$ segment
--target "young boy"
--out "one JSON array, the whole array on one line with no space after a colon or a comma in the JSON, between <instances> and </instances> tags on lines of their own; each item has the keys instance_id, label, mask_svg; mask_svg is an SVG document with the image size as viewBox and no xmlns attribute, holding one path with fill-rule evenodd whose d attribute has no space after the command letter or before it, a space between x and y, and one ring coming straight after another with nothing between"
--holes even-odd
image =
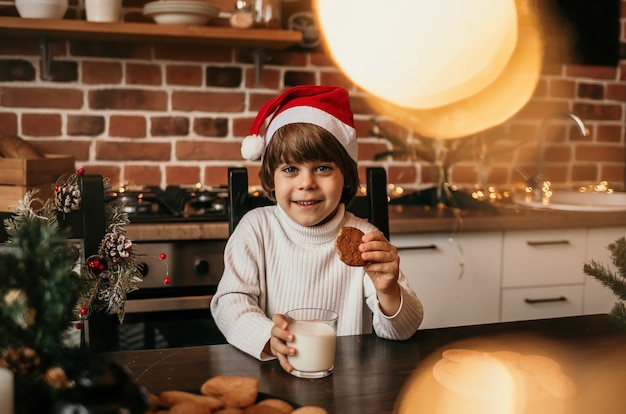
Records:
<instances>
[{"instance_id":1,"label":"young boy","mask_svg":"<svg viewBox=\"0 0 626 414\"><path fill-rule=\"evenodd\" d=\"M294 338L283 315L292 308L319 307L331 310L339 314L337 335L350 335L374 332L379 337L397 340L408 339L419 328L423 315L422 305L399 269L398 251L372 224L344 210L359 189L356 134L347 91L341 88L325 86L297 86L289 89L264 105L253 123L250 136L245 139L241 149L243 157L252 160L262 157L260 177L263 188L277 205L253 209L244 216L230 237L225 250L225 270L211 304L212 314L219 328L232 345L260 360L278 358L282 367L289 373L293 369L287 360L287 355L294 355L298 350L286 345ZM351 267L340 261L333 242L343 226L357 227L365 233L359 248L362 258L367 264L362 267ZM263 123L268 123L264 136L258 135Z\"/></svg>"}]
</instances>

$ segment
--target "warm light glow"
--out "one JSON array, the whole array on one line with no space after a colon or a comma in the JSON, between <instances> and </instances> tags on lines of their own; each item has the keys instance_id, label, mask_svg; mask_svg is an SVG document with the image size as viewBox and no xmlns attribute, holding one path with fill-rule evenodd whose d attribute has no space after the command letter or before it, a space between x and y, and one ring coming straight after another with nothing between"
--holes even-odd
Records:
<instances>
[{"instance_id":1,"label":"warm light glow","mask_svg":"<svg viewBox=\"0 0 626 414\"><path fill-rule=\"evenodd\" d=\"M543 47L536 17L526 0L451 0L425 1L407 0L390 3L379 0L368 2L366 6L353 0L317 0L315 5L325 47L337 64L352 81L372 95L371 106L378 112L424 136L435 138L456 138L472 134L502 123L524 106L532 94L538 81L542 62Z\"/></svg>"},{"instance_id":2,"label":"warm light glow","mask_svg":"<svg viewBox=\"0 0 626 414\"><path fill-rule=\"evenodd\" d=\"M366 5L358 0L318 0L317 10L320 16L320 28L331 55L353 81L373 94L402 106L422 109L442 106L475 94L495 79L506 65L516 45L517 33L515 0L443 0L422 2L411 0L390 2L383 0L369 0Z\"/></svg>"}]
</instances>

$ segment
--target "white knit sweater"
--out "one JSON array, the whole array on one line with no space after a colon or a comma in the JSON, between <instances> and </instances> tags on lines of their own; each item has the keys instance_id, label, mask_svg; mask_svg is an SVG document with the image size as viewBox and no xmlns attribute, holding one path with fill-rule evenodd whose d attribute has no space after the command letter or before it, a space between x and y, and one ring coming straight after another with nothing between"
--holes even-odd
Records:
<instances>
[{"instance_id":1,"label":"white knit sweater","mask_svg":"<svg viewBox=\"0 0 626 414\"><path fill-rule=\"evenodd\" d=\"M422 305L401 272L399 280L402 291L402 303L399 311L391 317L385 316L380 310L374 286L370 278L361 267L350 267L341 262L335 250L334 241L341 226L351 226L359 228L365 233L375 230L374 226L348 212L341 205L337 214L331 221L319 226L307 227L296 224L278 205L253 209L244 216L229 239L224 254L225 270L211 304L211 312L217 324L229 343L258 359L264 360L273 358L262 351L269 338L273 323L270 317L277 313L285 313L290 309L306 307L320 307L338 312L338 335L352 335L375 332L379 337L398 340L407 339L418 329L423 317Z\"/></svg>"}]
</instances>

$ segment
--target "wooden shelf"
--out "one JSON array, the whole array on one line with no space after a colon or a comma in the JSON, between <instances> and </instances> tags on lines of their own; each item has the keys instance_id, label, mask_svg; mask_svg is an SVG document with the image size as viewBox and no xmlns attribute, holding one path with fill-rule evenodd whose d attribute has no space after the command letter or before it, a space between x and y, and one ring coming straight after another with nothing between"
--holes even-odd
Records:
<instances>
[{"instance_id":1,"label":"wooden shelf","mask_svg":"<svg viewBox=\"0 0 626 414\"><path fill-rule=\"evenodd\" d=\"M296 44L302 41L302 33L297 31L268 29L236 29L228 27L204 26L162 25L148 23L133 23L129 22L109 23L97 23L80 20L58 19L28 19L16 17L0 17L0 38L19 37L35 37L60 40L71 39L105 41L125 41L161 43L191 43L208 45L262 49L282 49Z\"/></svg>"}]
</instances>

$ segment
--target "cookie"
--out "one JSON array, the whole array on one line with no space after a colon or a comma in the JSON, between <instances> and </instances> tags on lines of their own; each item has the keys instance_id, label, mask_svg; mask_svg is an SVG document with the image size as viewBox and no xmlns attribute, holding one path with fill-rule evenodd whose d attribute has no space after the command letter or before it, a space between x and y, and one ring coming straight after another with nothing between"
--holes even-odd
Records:
<instances>
[{"instance_id":1,"label":"cookie","mask_svg":"<svg viewBox=\"0 0 626 414\"><path fill-rule=\"evenodd\" d=\"M216 376L203 383L201 387L201 392L203 395L216 396L222 399L226 406L241 408L254 404L257 398L259 385L258 379L253 377L225 376Z\"/></svg>"},{"instance_id":2,"label":"cookie","mask_svg":"<svg viewBox=\"0 0 626 414\"><path fill-rule=\"evenodd\" d=\"M364 234L362 231L354 227L347 226L340 229L339 233L335 241L335 247L339 255L341 261L350 266L358 267L359 266L364 266L367 262L361 258L361 253L358 246L362 243L361 239Z\"/></svg>"}]
</instances>

